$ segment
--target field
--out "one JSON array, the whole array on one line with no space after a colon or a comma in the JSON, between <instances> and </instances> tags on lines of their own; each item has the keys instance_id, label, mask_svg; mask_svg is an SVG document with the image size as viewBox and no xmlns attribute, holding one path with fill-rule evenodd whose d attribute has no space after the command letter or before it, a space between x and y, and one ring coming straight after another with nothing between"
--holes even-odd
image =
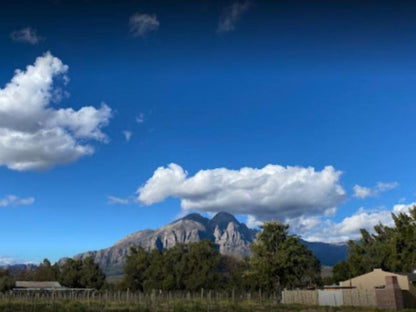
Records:
<instances>
[{"instance_id":1,"label":"field","mask_svg":"<svg viewBox=\"0 0 416 312\"><path fill-rule=\"evenodd\" d=\"M296 305L287 305L279 304L276 295L265 296L260 293L236 294L232 292L226 293L169 293L159 293L155 292L148 294L137 293L103 292L91 294L86 293L46 294L16 294L0 295L0 312L97 312L101 311L124 312L144 311L155 312L205 311L212 312L234 311L238 312L261 311L281 312L286 311L303 312L336 311L389 311L384 309L370 308L344 307L319 307Z\"/></svg>"}]
</instances>

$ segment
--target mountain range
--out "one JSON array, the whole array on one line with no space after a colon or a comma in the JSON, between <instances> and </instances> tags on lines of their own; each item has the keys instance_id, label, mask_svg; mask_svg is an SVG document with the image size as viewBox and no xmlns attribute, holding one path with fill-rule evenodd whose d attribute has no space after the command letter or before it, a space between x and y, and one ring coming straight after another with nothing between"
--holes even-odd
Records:
<instances>
[{"instance_id":1,"label":"mountain range","mask_svg":"<svg viewBox=\"0 0 416 312\"><path fill-rule=\"evenodd\" d=\"M250 256L250 244L255 240L258 230L248 228L244 223L240 223L233 215L223 212L219 212L211 219L206 218L196 213L190 214L160 228L153 230L142 230L131 234L120 240L108 248L95 251L89 251L74 256L74 259L83 259L87 257L92 257L101 267L108 277L122 274L124 264L130 248L136 246L141 246L149 251L155 248L161 249L173 247L177 243L187 243L196 242L205 239L213 241L218 247L221 254L232 255L238 257ZM339 245L317 242L301 241L309 247L314 254L321 262L322 266L332 266L347 257L347 247L344 243ZM66 259L62 259L57 263L63 263Z\"/></svg>"}]
</instances>

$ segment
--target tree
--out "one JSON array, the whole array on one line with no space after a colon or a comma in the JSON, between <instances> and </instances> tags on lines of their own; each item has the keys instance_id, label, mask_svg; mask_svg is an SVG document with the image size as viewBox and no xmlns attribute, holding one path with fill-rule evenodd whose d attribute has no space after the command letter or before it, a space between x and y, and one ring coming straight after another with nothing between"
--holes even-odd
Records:
<instances>
[{"instance_id":1,"label":"tree","mask_svg":"<svg viewBox=\"0 0 416 312\"><path fill-rule=\"evenodd\" d=\"M0 269L0 292L5 292L12 289L15 285L15 281L11 275L10 274L8 270Z\"/></svg>"},{"instance_id":2,"label":"tree","mask_svg":"<svg viewBox=\"0 0 416 312\"><path fill-rule=\"evenodd\" d=\"M61 268L60 278L59 280L61 284L67 287L76 288L91 288L100 289L104 285L105 279L105 275L99 267L93 260L90 256L82 260L67 259L65 263Z\"/></svg>"},{"instance_id":3,"label":"tree","mask_svg":"<svg viewBox=\"0 0 416 312\"><path fill-rule=\"evenodd\" d=\"M135 248L133 246L130 250L130 252L126 259L126 263L124 268L124 272L123 285L127 288L134 291L144 291L144 284L146 275L146 271L150 263L150 259L149 255L144 248L139 246Z\"/></svg>"},{"instance_id":4,"label":"tree","mask_svg":"<svg viewBox=\"0 0 416 312\"><path fill-rule=\"evenodd\" d=\"M158 289L164 289L163 284L165 277L166 271L165 273L164 260L164 253L157 249L153 249L149 256L149 265L146 269L144 276L143 288L147 290Z\"/></svg>"},{"instance_id":5,"label":"tree","mask_svg":"<svg viewBox=\"0 0 416 312\"><path fill-rule=\"evenodd\" d=\"M98 265L99 264L95 263L92 257L87 257L82 261L81 274L80 283L83 287L88 288L101 289L104 284L105 280L105 275Z\"/></svg>"},{"instance_id":6,"label":"tree","mask_svg":"<svg viewBox=\"0 0 416 312\"><path fill-rule=\"evenodd\" d=\"M416 268L416 205L406 213L392 214L394 226L390 227L380 223L374 227L374 233L370 234L367 230L361 228L361 238L357 241L348 241L348 257L346 261L341 262L334 267L333 272L333 276L335 281L345 280L371 271L375 268L380 268L387 271L396 272L413 272Z\"/></svg>"},{"instance_id":7,"label":"tree","mask_svg":"<svg viewBox=\"0 0 416 312\"><path fill-rule=\"evenodd\" d=\"M186 289L194 291L202 288L209 289L215 289L220 278L219 277L219 273L220 255L213 242L206 240L201 240L203 241L188 244L188 253L186 259L186 275L184 284Z\"/></svg>"},{"instance_id":8,"label":"tree","mask_svg":"<svg viewBox=\"0 0 416 312\"><path fill-rule=\"evenodd\" d=\"M251 245L251 249L253 254L250 260L251 268L251 278L255 277L256 286L266 291L275 291L279 292L284 288L289 288L300 285L314 285L319 282L320 274L320 262L305 245L301 243L299 237L288 234L289 226L275 222L269 222L261 226L262 230L258 235L256 242Z\"/></svg>"},{"instance_id":9,"label":"tree","mask_svg":"<svg viewBox=\"0 0 416 312\"><path fill-rule=\"evenodd\" d=\"M33 273L33 275L32 279L35 281L55 281L59 279L59 267L57 264L53 265L51 265L51 263L48 259L44 259L42 263L37 267Z\"/></svg>"},{"instance_id":10,"label":"tree","mask_svg":"<svg viewBox=\"0 0 416 312\"><path fill-rule=\"evenodd\" d=\"M60 282L63 286L74 288L82 288L81 277L82 264L82 260L67 259L64 265L61 267Z\"/></svg>"},{"instance_id":11,"label":"tree","mask_svg":"<svg viewBox=\"0 0 416 312\"><path fill-rule=\"evenodd\" d=\"M149 253L145 251L142 247L132 248L127 258L124 270L123 286L132 290L147 291L154 289L173 290L189 290L194 291L202 288L209 289L217 288L220 281L220 255L214 243L207 240L188 244L177 244L173 247L169 249L160 251L156 249Z\"/></svg>"}]
</instances>

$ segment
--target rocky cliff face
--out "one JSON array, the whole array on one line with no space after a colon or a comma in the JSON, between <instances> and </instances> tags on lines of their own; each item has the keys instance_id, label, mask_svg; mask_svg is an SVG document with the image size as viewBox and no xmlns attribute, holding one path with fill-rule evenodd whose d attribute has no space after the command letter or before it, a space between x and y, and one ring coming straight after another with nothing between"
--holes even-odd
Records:
<instances>
[{"instance_id":1,"label":"rocky cliff face","mask_svg":"<svg viewBox=\"0 0 416 312\"><path fill-rule=\"evenodd\" d=\"M179 243L187 243L196 242L205 239L211 240L218 246L220 253L240 257L248 256L250 252L249 246L254 240L258 231L248 228L244 223L240 223L233 215L224 212L220 212L211 219L206 218L198 214L190 214L165 226L155 230L143 230L129 235L108 248L96 251L91 251L76 255L74 259L82 259L91 256L100 266L108 276L117 275L121 274L128 253L131 247L140 246L148 250L170 248ZM328 244L320 243L312 243L304 242L314 252L314 247L319 247L319 251L325 250L323 257L316 255L324 265L330 265L325 257L333 253L332 249L336 249L336 259L331 259L335 263L345 258L346 248Z\"/></svg>"},{"instance_id":2,"label":"rocky cliff face","mask_svg":"<svg viewBox=\"0 0 416 312\"><path fill-rule=\"evenodd\" d=\"M147 250L151 250L156 248L160 250L173 247L176 243L183 243L185 244L206 239L213 241L218 246L221 253L241 257L249 255L249 246L255 238L257 231L247 228L245 224L239 222L230 214L221 212L210 220L198 214L191 214L156 230L143 230L129 235L108 248L96 251L90 251L74 256L75 259L83 259L89 256L93 258L108 275L115 275L120 274L130 247L141 246Z\"/></svg>"}]
</instances>

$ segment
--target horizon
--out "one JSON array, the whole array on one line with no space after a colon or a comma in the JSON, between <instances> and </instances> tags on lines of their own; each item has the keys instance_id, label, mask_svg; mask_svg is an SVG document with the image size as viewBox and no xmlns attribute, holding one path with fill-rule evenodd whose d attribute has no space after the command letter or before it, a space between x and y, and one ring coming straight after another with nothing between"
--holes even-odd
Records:
<instances>
[{"instance_id":1,"label":"horizon","mask_svg":"<svg viewBox=\"0 0 416 312\"><path fill-rule=\"evenodd\" d=\"M391 213L406 213L416 202L416 185L411 167L416 158L416 140L411 128L416 110L415 74L416 28L416 3L409 1L313 1L289 0L272 2L264 0L189 0L173 5L166 1L47 1L10 0L0 3L0 41L0 187L0 265L9 262L40 262L46 257L53 262L85 251L106 248L128 234L147 228L158 228L194 211L207 217L224 210L252 228L271 220L289 224L291 232L305 240L331 243L360 238L360 227L371 231L379 223L392 225Z\"/></svg>"}]
</instances>

